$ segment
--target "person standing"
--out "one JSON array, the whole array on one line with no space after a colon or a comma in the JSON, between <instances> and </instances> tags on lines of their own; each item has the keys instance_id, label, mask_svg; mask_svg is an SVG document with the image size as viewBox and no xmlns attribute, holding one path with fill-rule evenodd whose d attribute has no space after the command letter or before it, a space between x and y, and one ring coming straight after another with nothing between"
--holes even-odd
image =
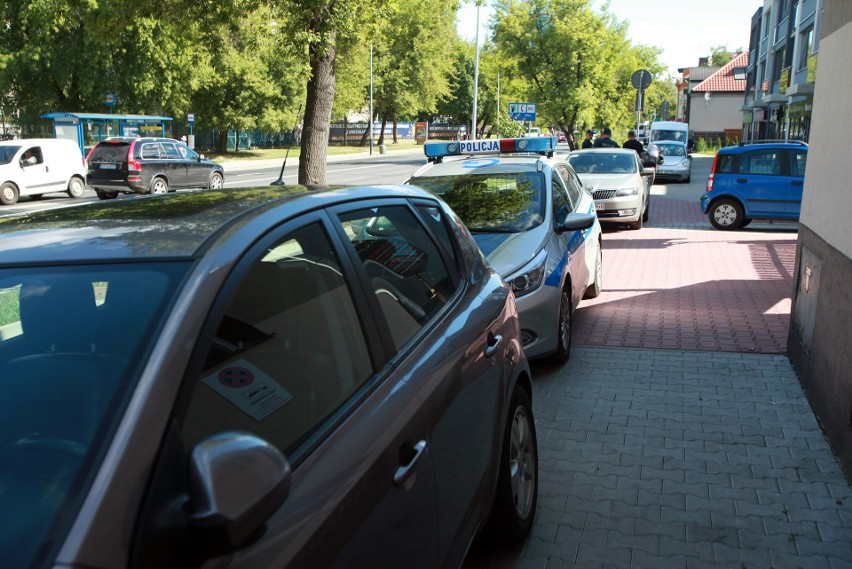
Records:
<instances>
[{"instance_id":1,"label":"person standing","mask_svg":"<svg viewBox=\"0 0 852 569\"><path fill-rule=\"evenodd\" d=\"M619 144L615 141L611 139L611 131L608 127L603 129L602 136L598 137L595 141L593 145L594 148L608 147L615 148L619 148Z\"/></svg>"},{"instance_id":2,"label":"person standing","mask_svg":"<svg viewBox=\"0 0 852 569\"><path fill-rule=\"evenodd\" d=\"M623 148L627 148L635 150L641 159L644 151L644 146L640 141L636 139L636 133L632 130L628 132L628 140L623 144Z\"/></svg>"},{"instance_id":3,"label":"person standing","mask_svg":"<svg viewBox=\"0 0 852 569\"><path fill-rule=\"evenodd\" d=\"M594 134L595 133L591 130L587 130L585 134L585 138L582 143L581 147L585 149L586 148L592 148L593 146L592 138Z\"/></svg>"}]
</instances>

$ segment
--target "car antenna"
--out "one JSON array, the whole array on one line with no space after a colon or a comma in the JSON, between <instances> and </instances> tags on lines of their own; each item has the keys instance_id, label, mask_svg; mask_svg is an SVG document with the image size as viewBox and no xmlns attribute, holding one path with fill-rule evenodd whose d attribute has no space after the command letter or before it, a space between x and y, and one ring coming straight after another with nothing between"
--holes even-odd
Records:
<instances>
[{"instance_id":1,"label":"car antenna","mask_svg":"<svg viewBox=\"0 0 852 569\"><path fill-rule=\"evenodd\" d=\"M285 158L282 165L279 177L276 181L272 182L271 185L282 186L286 185L283 179L284 171L289 153L293 143L295 136L295 132L301 112L302 105L300 104L297 111L296 116L296 121L292 130L291 130L289 143L285 154Z\"/></svg>"}]
</instances>

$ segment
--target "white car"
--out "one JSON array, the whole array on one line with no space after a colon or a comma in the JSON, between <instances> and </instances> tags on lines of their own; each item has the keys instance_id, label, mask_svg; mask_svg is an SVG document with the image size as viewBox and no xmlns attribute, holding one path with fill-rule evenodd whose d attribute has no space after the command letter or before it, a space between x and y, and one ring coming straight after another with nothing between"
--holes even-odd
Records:
<instances>
[{"instance_id":1,"label":"white car","mask_svg":"<svg viewBox=\"0 0 852 569\"><path fill-rule=\"evenodd\" d=\"M488 261L511 286L517 300L524 351L528 358L548 358L555 363L562 363L570 357L572 313L582 298L596 297L600 292L602 281L601 232L591 195L584 189L569 163L553 157L557 142L553 137L426 143L425 152L430 162L405 182L427 189L444 199L467 226Z\"/></svg>"},{"instance_id":2,"label":"white car","mask_svg":"<svg viewBox=\"0 0 852 569\"><path fill-rule=\"evenodd\" d=\"M14 205L21 196L29 196L34 199L40 198L44 193L65 192L72 198L82 198L86 185L86 162L77 143L71 140L61 139L20 139L0 142L0 205Z\"/></svg>"},{"instance_id":3,"label":"white car","mask_svg":"<svg viewBox=\"0 0 852 569\"><path fill-rule=\"evenodd\" d=\"M605 148L574 150L567 159L581 180L586 190L592 193L598 217L601 222L626 224L632 229L640 229L649 216L650 202L650 188L654 178L654 169L643 167L636 152L631 149Z\"/></svg>"}]
</instances>

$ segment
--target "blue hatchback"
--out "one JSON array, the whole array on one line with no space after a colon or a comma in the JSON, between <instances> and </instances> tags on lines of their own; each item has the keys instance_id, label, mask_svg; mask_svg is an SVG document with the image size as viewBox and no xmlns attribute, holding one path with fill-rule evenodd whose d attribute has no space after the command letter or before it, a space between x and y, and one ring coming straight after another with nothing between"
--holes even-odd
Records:
<instances>
[{"instance_id":1,"label":"blue hatchback","mask_svg":"<svg viewBox=\"0 0 852 569\"><path fill-rule=\"evenodd\" d=\"M707 182L706 191L700 198L702 212L708 215L710 223L717 229L732 230L747 226L754 218L795 221L799 219L808 149L806 143L796 142L750 144L723 148L718 151Z\"/></svg>"}]
</instances>

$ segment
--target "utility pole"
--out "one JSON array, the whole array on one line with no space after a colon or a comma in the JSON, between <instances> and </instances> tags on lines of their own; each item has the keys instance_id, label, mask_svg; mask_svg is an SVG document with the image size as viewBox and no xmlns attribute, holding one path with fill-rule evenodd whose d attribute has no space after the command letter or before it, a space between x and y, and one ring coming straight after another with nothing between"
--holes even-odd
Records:
<instances>
[{"instance_id":1,"label":"utility pole","mask_svg":"<svg viewBox=\"0 0 852 569\"><path fill-rule=\"evenodd\" d=\"M478 83L479 59L480 52L479 37L479 25L480 7L477 3L476 32L475 71L474 76L474 83L473 102L472 117L471 121L472 125L470 139L475 139L476 134L477 116L477 105Z\"/></svg>"},{"instance_id":2,"label":"utility pole","mask_svg":"<svg viewBox=\"0 0 852 569\"><path fill-rule=\"evenodd\" d=\"M371 41L370 46L370 58L369 62L370 66L370 93L369 114L368 125L370 142L369 149L369 154L373 155L373 45Z\"/></svg>"}]
</instances>

